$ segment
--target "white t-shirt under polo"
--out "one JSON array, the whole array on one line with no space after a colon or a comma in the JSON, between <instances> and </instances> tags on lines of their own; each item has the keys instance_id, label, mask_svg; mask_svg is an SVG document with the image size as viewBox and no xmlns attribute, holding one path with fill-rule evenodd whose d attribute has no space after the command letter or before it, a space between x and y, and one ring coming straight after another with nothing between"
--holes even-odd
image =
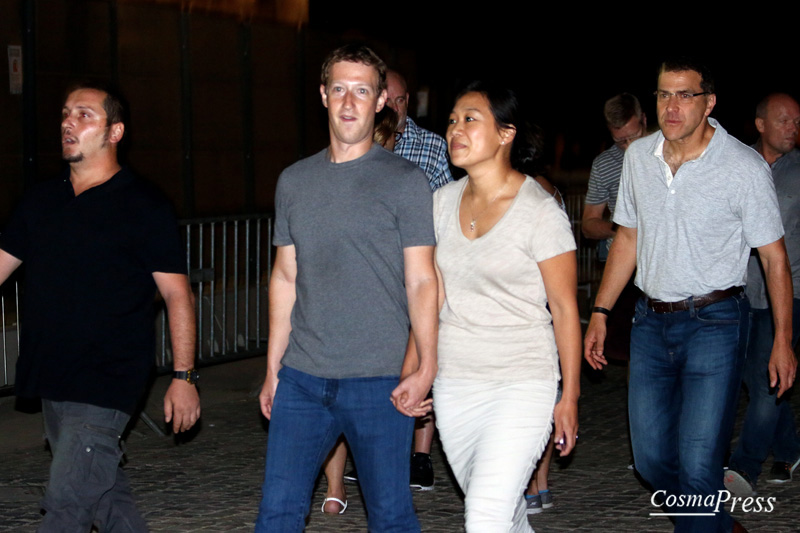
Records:
<instances>
[{"instance_id":1,"label":"white t-shirt under polo","mask_svg":"<svg viewBox=\"0 0 800 533\"><path fill-rule=\"evenodd\" d=\"M715 132L704 153L698 158L683 164L669 182L661 149L665 139L660 131L632 143L626 152L614 220L618 225L637 229L637 269L635 284L650 297L666 301L676 301L729 287L745 285L748 259L750 250L776 241L784 234L775 191L768 165L755 151L728 134L714 119L708 119Z\"/></svg>"},{"instance_id":2,"label":"white t-shirt under polo","mask_svg":"<svg viewBox=\"0 0 800 533\"><path fill-rule=\"evenodd\" d=\"M438 353L439 357L439 377L492 380L559 379L558 359L544 285L537 263L577 248L567 216L550 194L530 177L526 178L516 197L504 215L491 230L479 238L471 241L462 234L458 214L463 192L468 182L468 177L447 185L434 193L434 222L437 239L436 260L443 277L445 300L440 316Z\"/></svg>"}]
</instances>

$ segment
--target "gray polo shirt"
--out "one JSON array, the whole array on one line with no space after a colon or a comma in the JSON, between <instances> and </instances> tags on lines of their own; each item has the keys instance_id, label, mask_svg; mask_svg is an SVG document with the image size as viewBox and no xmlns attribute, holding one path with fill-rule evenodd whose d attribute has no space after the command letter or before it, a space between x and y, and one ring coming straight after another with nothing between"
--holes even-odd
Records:
<instances>
[{"instance_id":1,"label":"gray polo shirt","mask_svg":"<svg viewBox=\"0 0 800 533\"><path fill-rule=\"evenodd\" d=\"M715 119L708 120L716 130L706 150L696 159L683 164L673 178L662 154L664 138L660 131L632 143L626 152L614 220L618 225L637 229L637 269L635 284L651 297L666 301L676 301L733 286L745 285L748 259L751 249L774 242L783 235L780 213L769 167L757 153L728 134Z\"/></svg>"}]
</instances>

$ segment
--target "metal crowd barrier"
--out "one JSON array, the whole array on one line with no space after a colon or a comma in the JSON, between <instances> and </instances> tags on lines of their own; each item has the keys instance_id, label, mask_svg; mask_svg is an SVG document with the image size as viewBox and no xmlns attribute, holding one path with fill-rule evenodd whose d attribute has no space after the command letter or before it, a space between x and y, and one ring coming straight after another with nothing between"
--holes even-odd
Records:
<instances>
[{"instance_id":1,"label":"metal crowd barrier","mask_svg":"<svg viewBox=\"0 0 800 533\"><path fill-rule=\"evenodd\" d=\"M0 395L12 393L15 368L18 355L19 337L18 319L19 315L19 283L16 276L11 276L0 288L0 344L2 352L2 366L0 370Z\"/></svg>"},{"instance_id":2,"label":"metal crowd barrier","mask_svg":"<svg viewBox=\"0 0 800 533\"><path fill-rule=\"evenodd\" d=\"M267 334L267 289L272 267L272 217L267 214L232 216L185 220L180 223L184 241L187 266L196 301L197 327L196 366L200 366L265 354ZM172 371L172 352L166 310L162 304L157 319L157 349L156 364L160 372Z\"/></svg>"},{"instance_id":3,"label":"metal crowd barrier","mask_svg":"<svg viewBox=\"0 0 800 533\"><path fill-rule=\"evenodd\" d=\"M602 269L596 257L596 241L585 238L582 233L581 221L585 199L585 194L566 194L565 199L567 211L572 227L573 233L577 246L578 286L579 292L586 292L586 308L582 314L581 322L588 323L588 309L592 300L593 289L599 282L602 276Z\"/></svg>"}]
</instances>

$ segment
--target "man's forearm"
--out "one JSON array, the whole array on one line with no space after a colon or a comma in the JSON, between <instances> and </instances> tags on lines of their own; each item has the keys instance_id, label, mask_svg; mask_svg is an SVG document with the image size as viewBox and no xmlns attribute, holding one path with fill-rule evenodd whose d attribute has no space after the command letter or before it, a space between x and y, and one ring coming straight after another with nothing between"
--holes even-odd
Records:
<instances>
[{"instance_id":1,"label":"man's forearm","mask_svg":"<svg viewBox=\"0 0 800 533\"><path fill-rule=\"evenodd\" d=\"M281 361L288 345L291 331L291 315L296 299L297 258L294 245L277 247L275 262L269 283L269 334L267 352L267 377L275 376L281 367Z\"/></svg>"},{"instance_id":2,"label":"man's forearm","mask_svg":"<svg viewBox=\"0 0 800 533\"><path fill-rule=\"evenodd\" d=\"M600 218L590 218L582 221L582 230L585 237L597 240L608 239L615 236L614 224L611 221Z\"/></svg>"},{"instance_id":3,"label":"man's forearm","mask_svg":"<svg viewBox=\"0 0 800 533\"><path fill-rule=\"evenodd\" d=\"M166 305L173 355L173 369L177 371L185 371L193 368L195 359L196 339L196 321L194 296L189 285L188 278L182 275L174 274L163 274L159 276L160 282L159 289Z\"/></svg>"},{"instance_id":4,"label":"man's forearm","mask_svg":"<svg viewBox=\"0 0 800 533\"><path fill-rule=\"evenodd\" d=\"M773 247L772 253L760 253L769 295L775 329L774 343L791 347L792 331L792 320L793 288L790 267L782 240L779 247Z\"/></svg>"},{"instance_id":5,"label":"man's forearm","mask_svg":"<svg viewBox=\"0 0 800 533\"><path fill-rule=\"evenodd\" d=\"M613 223L605 218L607 203L597 204L585 204L584 206L581 223L582 232L585 237L598 240L614 237L616 228L614 227Z\"/></svg>"},{"instance_id":6,"label":"man's forearm","mask_svg":"<svg viewBox=\"0 0 800 533\"><path fill-rule=\"evenodd\" d=\"M437 356L438 316L438 285L435 275L429 279L414 284L407 288L410 321L419 361L419 370L435 373L438 369Z\"/></svg>"},{"instance_id":7,"label":"man's forearm","mask_svg":"<svg viewBox=\"0 0 800 533\"><path fill-rule=\"evenodd\" d=\"M288 345L291 331L291 314L296 298L296 292L295 282L273 277L270 282L269 293L269 333L267 355L267 371L275 376L281 367L281 361Z\"/></svg>"}]
</instances>

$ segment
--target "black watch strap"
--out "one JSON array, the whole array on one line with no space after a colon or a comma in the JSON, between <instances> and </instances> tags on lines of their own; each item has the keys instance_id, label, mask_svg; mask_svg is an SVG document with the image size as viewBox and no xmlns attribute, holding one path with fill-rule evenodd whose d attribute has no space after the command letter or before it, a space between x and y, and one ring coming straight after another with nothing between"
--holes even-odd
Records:
<instances>
[{"instance_id":1,"label":"black watch strap","mask_svg":"<svg viewBox=\"0 0 800 533\"><path fill-rule=\"evenodd\" d=\"M195 385L199 379L199 375L196 369L192 368L191 370L187 371L173 371L173 379L179 379L187 382L190 384Z\"/></svg>"}]
</instances>

